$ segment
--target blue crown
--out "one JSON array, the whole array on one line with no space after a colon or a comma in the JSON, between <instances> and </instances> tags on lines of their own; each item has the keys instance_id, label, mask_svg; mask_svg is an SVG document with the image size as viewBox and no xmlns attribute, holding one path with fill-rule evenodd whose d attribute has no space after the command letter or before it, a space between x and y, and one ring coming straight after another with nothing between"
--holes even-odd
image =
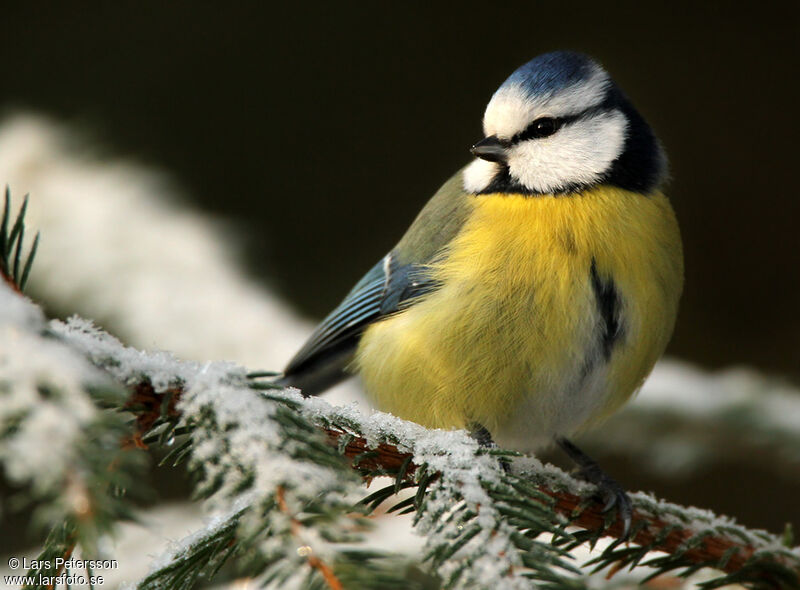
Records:
<instances>
[{"instance_id":1,"label":"blue crown","mask_svg":"<svg viewBox=\"0 0 800 590\"><path fill-rule=\"evenodd\" d=\"M599 70L599 65L588 56L576 52L566 51L556 51L539 55L514 71L501 87L512 85L522 88L530 96L552 95L565 88L587 80Z\"/></svg>"}]
</instances>

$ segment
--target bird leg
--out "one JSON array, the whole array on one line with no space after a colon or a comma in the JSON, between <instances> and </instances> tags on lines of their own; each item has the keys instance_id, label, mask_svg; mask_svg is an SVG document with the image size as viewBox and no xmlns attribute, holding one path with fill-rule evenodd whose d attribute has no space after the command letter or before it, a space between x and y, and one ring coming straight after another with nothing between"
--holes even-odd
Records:
<instances>
[{"instance_id":1,"label":"bird leg","mask_svg":"<svg viewBox=\"0 0 800 590\"><path fill-rule=\"evenodd\" d=\"M498 448L492 437L491 433L483 426L477 423L473 423L469 427L470 436L476 440L481 447L489 449ZM500 457L499 461L502 468L505 473L510 473L510 462L504 457Z\"/></svg>"},{"instance_id":2,"label":"bird leg","mask_svg":"<svg viewBox=\"0 0 800 590\"><path fill-rule=\"evenodd\" d=\"M613 508L617 507L617 513L623 524L623 533L619 540L626 541L630 533L632 514L632 504L630 498L624 488L615 480L603 471L599 465L565 437L556 437L555 441L558 445L579 467L578 476L582 479L597 486L597 494L605 504L602 512L607 512Z\"/></svg>"}]
</instances>

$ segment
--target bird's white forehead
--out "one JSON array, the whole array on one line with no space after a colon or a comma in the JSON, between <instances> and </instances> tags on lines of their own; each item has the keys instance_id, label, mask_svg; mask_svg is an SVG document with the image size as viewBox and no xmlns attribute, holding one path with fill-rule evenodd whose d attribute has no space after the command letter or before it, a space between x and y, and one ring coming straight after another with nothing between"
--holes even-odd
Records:
<instances>
[{"instance_id":1,"label":"bird's white forehead","mask_svg":"<svg viewBox=\"0 0 800 590\"><path fill-rule=\"evenodd\" d=\"M541 117L559 117L573 115L600 104L605 98L610 79L605 71L598 67L587 79L554 92L537 95L531 95L518 83L507 84L499 88L490 101L486 109L483 123L486 136L496 135L501 138L508 139L525 128L535 119Z\"/></svg>"}]
</instances>

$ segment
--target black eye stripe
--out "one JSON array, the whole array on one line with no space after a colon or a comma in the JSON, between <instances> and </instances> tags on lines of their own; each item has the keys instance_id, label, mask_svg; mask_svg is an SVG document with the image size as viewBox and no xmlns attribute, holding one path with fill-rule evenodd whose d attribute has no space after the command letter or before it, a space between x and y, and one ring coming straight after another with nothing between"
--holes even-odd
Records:
<instances>
[{"instance_id":1,"label":"black eye stripe","mask_svg":"<svg viewBox=\"0 0 800 590\"><path fill-rule=\"evenodd\" d=\"M549 117L545 117L537 118L532 122L521 132L514 135L510 141L512 145L525 140L547 137L556 133L559 129L580 119L587 118L594 115L609 110L604 103L587 109L577 114L557 118ZM542 129L541 124L546 121L546 128Z\"/></svg>"},{"instance_id":2,"label":"black eye stripe","mask_svg":"<svg viewBox=\"0 0 800 590\"><path fill-rule=\"evenodd\" d=\"M526 127L526 129L514 136L511 141L512 144L531 139L537 139L553 135L564 123L563 119L557 118L543 117L535 120Z\"/></svg>"}]
</instances>

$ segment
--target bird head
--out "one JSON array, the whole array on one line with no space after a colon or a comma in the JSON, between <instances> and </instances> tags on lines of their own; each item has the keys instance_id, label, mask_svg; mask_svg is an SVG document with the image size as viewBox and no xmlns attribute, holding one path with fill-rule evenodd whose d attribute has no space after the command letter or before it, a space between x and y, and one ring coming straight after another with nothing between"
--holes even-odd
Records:
<instances>
[{"instance_id":1,"label":"bird head","mask_svg":"<svg viewBox=\"0 0 800 590\"><path fill-rule=\"evenodd\" d=\"M638 192L650 192L660 184L665 171L665 159L659 143L651 129L602 67L588 56L572 52L558 51L538 56L516 70L497 90L486 108L483 123L485 138L475 144L471 151L477 158L464 171L464 186L467 191L476 194L494 193L553 194L574 193L599 183L607 183Z\"/></svg>"}]
</instances>

